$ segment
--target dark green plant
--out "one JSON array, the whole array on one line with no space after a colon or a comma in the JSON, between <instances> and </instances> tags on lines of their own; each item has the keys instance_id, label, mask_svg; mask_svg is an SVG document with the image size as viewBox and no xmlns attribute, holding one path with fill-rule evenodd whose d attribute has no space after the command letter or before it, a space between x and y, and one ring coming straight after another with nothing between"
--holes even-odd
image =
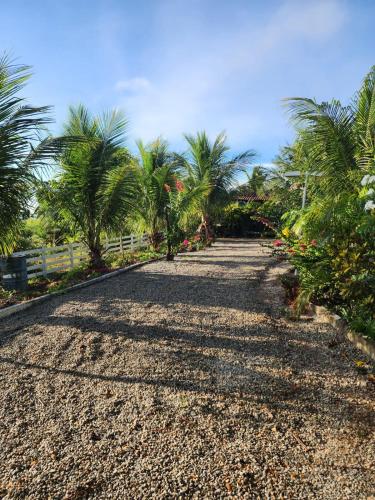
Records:
<instances>
[{"instance_id":1,"label":"dark green plant","mask_svg":"<svg viewBox=\"0 0 375 500\"><path fill-rule=\"evenodd\" d=\"M72 145L66 150L61 160L58 176L49 186L44 198L65 222L78 233L90 252L90 264L96 268L104 267L102 239L103 232L116 231L123 227L124 219L134 205L135 189L135 174L130 155L124 147L125 134L127 123L123 115L116 111L93 117L83 105L70 109L68 120L65 127L65 135L79 137L81 142Z\"/></svg>"},{"instance_id":2,"label":"dark green plant","mask_svg":"<svg viewBox=\"0 0 375 500\"><path fill-rule=\"evenodd\" d=\"M52 110L49 106L37 107L30 106L20 94L30 77L30 67L13 63L5 54L0 59L0 254L7 254L13 250L22 227L22 221L29 216L30 203L38 173L41 168L45 167L62 152L65 146L71 142L72 137L54 138L47 134L45 128L52 120L48 113Z\"/></svg>"},{"instance_id":3,"label":"dark green plant","mask_svg":"<svg viewBox=\"0 0 375 500\"><path fill-rule=\"evenodd\" d=\"M159 237L166 231L166 208L170 200L169 192L175 189L175 180L178 168L172 153L169 152L167 142L159 138L152 143L146 146L140 141L137 143L140 157L135 160L136 186L136 201L133 209L129 217L129 227L139 233L148 233L152 247L157 251L163 239Z\"/></svg>"},{"instance_id":4,"label":"dark green plant","mask_svg":"<svg viewBox=\"0 0 375 500\"><path fill-rule=\"evenodd\" d=\"M186 172L186 183L197 188L201 186L208 186L208 190L202 188L202 192L206 191L205 196L202 196L197 208L201 222L201 228L207 240L213 235L213 226L212 221L217 209L222 207L230 201L230 194L238 174L245 171L256 154L250 150L231 157L228 156L229 148L227 144L225 133L220 133L212 144L206 133L202 132L195 135L184 135L189 147L187 157L180 157L180 163L184 168Z\"/></svg>"}]
</instances>

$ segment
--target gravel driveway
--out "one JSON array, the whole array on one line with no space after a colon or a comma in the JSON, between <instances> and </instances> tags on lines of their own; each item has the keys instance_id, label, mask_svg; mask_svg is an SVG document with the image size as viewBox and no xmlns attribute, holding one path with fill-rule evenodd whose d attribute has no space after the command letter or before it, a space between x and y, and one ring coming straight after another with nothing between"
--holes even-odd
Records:
<instances>
[{"instance_id":1,"label":"gravel driveway","mask_svg":"<svg viewBox=\"0 0 375 500\"><path fill-rule=\"evenodd\" d=\"M356 370L354 361L364 357L324 325L288 322L280 316L283 294L276 277L280 270L257 241L222 240L206 251L183 255L174 262L156 262L82 290L59 297L2 322L0 342L0 498L63 499L100 498L132 499L149 498L276 498L363 499L374 498L374 385Z\"/></svg>"}]
</instances>

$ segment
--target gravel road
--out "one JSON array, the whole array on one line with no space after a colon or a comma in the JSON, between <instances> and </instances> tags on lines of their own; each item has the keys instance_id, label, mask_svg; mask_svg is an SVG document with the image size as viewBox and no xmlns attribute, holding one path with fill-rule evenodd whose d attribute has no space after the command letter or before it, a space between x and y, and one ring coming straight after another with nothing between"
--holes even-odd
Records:
<instances>
[{"instance_id":1,"label":"gravel road","mask_svg":"<svg viewBox=\"0 0 375 500\"><path fill-rule=\"evenodd\" d=\"M356 369L354 361L367 359L325 325L287 321L280 316L283 294L277 279L280 268L258 241L222 240L206 251L182 255L170 264L162 260L87 288L57 298L2 321L0 340L0 498L61 499L219 498L374 499L375 436L374 431L374 385Z\"/></svg>"}]
</instances>

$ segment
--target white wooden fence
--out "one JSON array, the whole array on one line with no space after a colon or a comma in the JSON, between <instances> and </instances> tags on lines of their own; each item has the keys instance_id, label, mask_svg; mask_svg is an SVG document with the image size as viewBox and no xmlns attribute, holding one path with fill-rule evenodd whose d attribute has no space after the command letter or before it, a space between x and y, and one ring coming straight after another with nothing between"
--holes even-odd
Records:
<instances>
[{"instance_id":1,"label":"white wooden fence","mask_svg":"<svg viewBox=\"0 0 375 500\"><path fill-rule=\"evenodd\" d=\"M12 256L26 256L27 270L27 277L31 278L39 276L43 276L60 271L72 269L77 266L83 261L88 260L88 249L82 243L73 243L69 244L52 247L46 247L23 251L13 253ZM107 240L103 246L106 252L117 252L130 251L147 246L147 235L137 236L133 235L124 236L119 238Z\"/></svg>"}]
</instances>

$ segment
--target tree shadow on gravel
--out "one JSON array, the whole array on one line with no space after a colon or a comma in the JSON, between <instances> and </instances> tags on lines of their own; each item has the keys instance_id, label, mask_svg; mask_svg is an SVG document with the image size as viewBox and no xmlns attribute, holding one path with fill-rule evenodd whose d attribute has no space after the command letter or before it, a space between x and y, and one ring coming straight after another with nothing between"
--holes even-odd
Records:
<instances>
[{"instance_id":1,"label":"tree shadow on gravel","mask_svg":"<svg viewBox=\"0 0 375 500\"><path fill-rule=\"evenodd\" d=\"M322 380L346 376L349 368L328 345L314 343L307 332L300 331L296 328L284 330L271 322L253 327L243 327L227 330L221 325L207 325L201 330L195 325L178 326L178 320L172 325L165 326L133 323L115 318L112 320L75 315L40 318L37 328L52 326L63 327L64 331L72 331L60 345L57 337L54 350L60 354L55 357L45 356L45 362L40 363L4 356L0 358L0 363L50 373L52 384L54 375L77 378L77 383L85 379L124 385L135 384L191 392L198 394L216 396L257 404L265 404L277 411L289 411L300 417L304 414L323 414L339 421L359 421L365 424L370 419L368 411L350 401L350 388L341 387L327 388ZM129 350L129 342L140 344L132 348L147 362L147 371L141 374L127 374L127 363L126 354ZM70 366L72 359L71 352L82 352L83 347L86 354L77 358L77 367L64 366L67 361ZM316 383L303 384L304 373L316 373ZM274 368L279 370L283 367L289 370L289 376L276 375ZM111 372L111 366L116 368L116 373ZM86 368L78 369L83 362ZM105 366L99 365L102 358ZM327 342L333 336L327 335Z\"/></svg>"},{"instance_id":2,"label":"tree shadow on gravel","mask_svg":"<svg viewBox=\"0 0 375 500\"><path fill-rule=\"evenodd\" d=\"M252 258L250 262L248 259L238 257L236 261L235 257L231 259L231 263L225 260L217 260L217 257L201 256L201 255L196 258L186 259L186 263L190 266L210 266L214 267L217 266L222 267L224 271L242 267L251 266L255 268L254 270L256 273L257 269L261 269L264 268L264 259L258 259ZM181 259L180 262L184 263L184 259Z\"/></svg>"},{"instance_id":3,"label":"tree shadow on gravel","mask_svg":"<svg viewBox=\"0 0 375 500\"><path fill-rule=\"evenodd\" d=\"M119 384L121 386L136 385L171 390L182 394L187 392L211 397L215 400L219 396L230 402L242 402L254 405L265 405L273 412L286 411L298 418L308 415L325 416L331 418L333 422L345 424L351 422L365 427L371 425L372 415L369 410L353 402L352 395L343 388L332 389L316 384L303 385L293 377L276 376L261 360L253 359L251 363L240 364L236 358L229 360L214 354L205 354L193 349L191 344L182 346L181 343L170 350L155 351L151 346L143 350L142 355L150 360L147 373L126 375L126 365L114 374L108 367L104 370L98 366L99 373L95 371L95 360L91 360L91 366L87 366L83 369L65 367L63 358L57 366L51 366L46 359L43 364L1 356L0 364L30 370L36 375L41 372L48 372L49 383L53 385L55 376L73 378L79 388L81 381L89 380L98 382ZM124 365L124 359L114 357L114 362L120 367ZM340 373L334 367L329 375L336 378ZM270 361L276 349L272 347L268 354ZM86 338L84 334L77 339L81 342ZM166 376L159 373L162 365ZM221 345L222 350L228 348Z\"/></svg>"},{"instance_id":4,"label":"tree shadow on gravel","mask_svg":"<svg viewBox=\"0 0 375 500\"><path fill-rule=\"evenodd\" d=\"M267 359L272 363L272 360L280 361L296 373L302 370L320 374L326 370L337 376L341 376L347 372L349 365L339 358L344 354L330 347L330 343L337 335L333 332L327 332L326 342L318 342L312 337L310 331L305 331L296 324L289 328L282 327L278 323L270 319L261 323L242 326L230 326L205 322L199 324L185 321L182 325L178 317L169 320L164 324L155 324L149 325L140 321L131 321L115 318L111 320L74 314L66 316L57 316L39 320L38 327L48 326L61 327L65 330L74 329L74 337L76 341L84 340L86 335L95 335L101 338L116 339L145 343L151 348L155 346L165 347L180 351L181 360L186 355L191 361L191 353L203 349L211 349L219 360L221 352L235 356L242 362L256 362L258 358ZM61 350L65 352L71 346L71 339ZM205 315L202 319L207 320Z\"/></svg>"},{"instance_id":5,"label":"tree shadow on gravel","mask_svg":"<svg viewBox=\"0 0 375 500\"><path fill-rule=\"evenodd\" d=\"M95 314L99 315L110 312L114 314L121 313L130 302L136 302L145 305L145 316L151 304L163 307L176 307L176 315L179 307L200 307L206 316L210 314L209 308L224 308L228 310L228 320L233 309L245 312L262 312L262 301L259 295L259 287L260 275L255 273L250 276L221 277L211 276L195 276L173 273L173 267L169 274L140 270L114 277L97 285L90 286L81 290L52 298L47 302L19 314L3 320L0 343L22 331L24 327L34 323L40 319L44 322L48 319L51 323L58 322L59 312L55 312L63 303L67 306L72 305L73 309L85 309L89 305L93 305L96 309ZM191 263L192 269L195 263Z\"/></svg>"},{"instance_id":6,"label":"tree shadow on gravel","mask_svg":"<svg viewBox=\"0 0 375 500\"><path fill-rule=\"evenodd\" d=\"M28 333L30 343L39 336L45 336L53 349L41 356L42 362L28 359L23 351L2 356L0 362L6 365L49 373L53 385L55 376L72 377L79 383L84 380L115 383L123 386L135 384L228 398L251 403L262 402L280 411L287 409L297 416L321 412L337 420L360 419L358 407L347 398L345 388L330 389L321 382L324 377L342 378L350 368L327 345L333 334L327 334L327 343L312 340L311 333L296 325L290 328L281 327L265 310L265 298L262 294L261 285L262 270L249 276L220 277L177 274L178 261L175 268L172 262L167 273L164 262L162 272L144 269L122 275L104 282L52 300L4 323L4 333L0 340L4 346L18 335ZM127 372L128 342L147 363L147 371L141 374ZM153 307L169 311L165 324L147 324L148 316L155 314ZM144 308L144 317L136 321L130 319L129 311L135 304ZM231 323L231 313L249 314L241 326ZM219 261L229 271L238 266L228 252L228 261ZM197 255L198 262L193 259L185 261L193 268L209 261ZM319 382L303 384L303 375L312 372ZM248 256L248 265L265 265L264 259ZM75 353L76 367L66 366L68 355ZM252 323L251 313L259 314L258 323ZM217 308L226 310L227 316L217 316ZM275 375L277 371L289 370L289 376ZM246 244L257 246L258 242L245 240ZM189 312L193 310L194 320L189 321ZM223 249L230 250L230 245L222 244ZM214 248L221 248L219 242Z\"/></svg>"}]
</instances>

